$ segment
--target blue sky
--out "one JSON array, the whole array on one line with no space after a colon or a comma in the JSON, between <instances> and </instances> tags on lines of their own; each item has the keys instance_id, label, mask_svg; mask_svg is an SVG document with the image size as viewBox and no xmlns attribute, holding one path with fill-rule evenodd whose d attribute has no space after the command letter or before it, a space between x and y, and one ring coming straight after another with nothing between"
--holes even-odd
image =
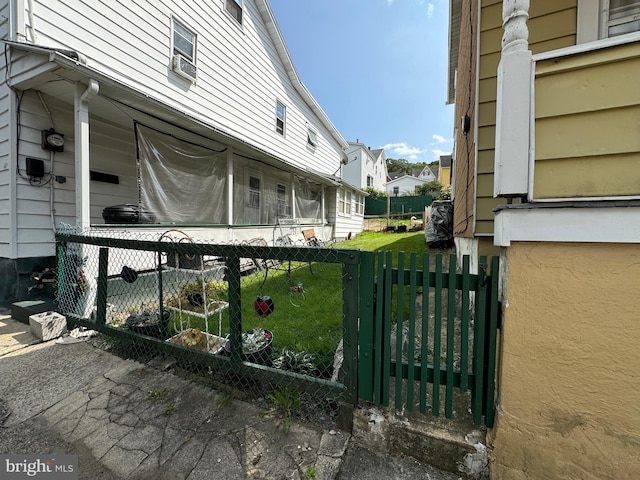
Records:
<instances>
[{"instance_id":1,"label":"blue sky","mask_svg":"<svg viewBox=\"0 0 640 480\"><path fill-rule=\"evenodd\" d=\"M300 77L302 81L346 140L359 141L372 148L384 147L386 158L404 158L412 162L433 161L443 154L451 153L453 130L453 106L446 106L448 19L448 0L268 0Z\"/></svg>"}]
</instances>

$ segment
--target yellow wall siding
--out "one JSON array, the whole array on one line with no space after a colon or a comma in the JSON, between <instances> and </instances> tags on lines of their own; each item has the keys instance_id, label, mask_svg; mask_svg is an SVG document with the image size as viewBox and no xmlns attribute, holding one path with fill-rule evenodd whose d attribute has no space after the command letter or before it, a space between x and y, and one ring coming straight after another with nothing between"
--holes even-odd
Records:
<instances>
[{"instance_id":1,"label":"yellow wall siding","mask_svg":"<svg viewBox=\"0 0 640 480\"><path fill-rule=\"evenodd\" d=\"M560 195L565 198L582 197L606 197L614 195L619 196L636 196L640 190L640 152L632 154L626 154L604 157L586 157L566 159L561 159L551 162L546 161L536 163L534 191L536 198L556 198Z\"/></svg>"},{"instance_id":2,"label":"yellow wall siding","mask_svg":"<svg viewBox=\"0 0 640 480\"><path fill-rule=\"evenodd\" d=\"M478 172L484 175L479 175L476 205L476 233L480 234L493 233L493 208L499 204L507 202L503 199L493 199L493 160L495 153L495 134L497 86L497 70L500 59L502 31L502 1L481 1L479 82L478 101L478 123L479 127L478 142ZM530 48L533 53L538 53L574 45L577 31L577 0L531 1L529 16L529 36Z\"/></svg>"},{"instance_id":3,"label":"yellow wall siding","mask_svg":"<svg viewBox=\"0 0 640 480\"><path fill-rule=\"evenodd\" d=\"M506 251L507 288L504 300L500 376L498 380L501 413L493 430L492 479L540 479L615 480L640 478L638 451L640 444L640 384L638 380L640 324L635 300L640 276L640 244L613 244L514 242Z\"/></svg>"},{"instance_id":4,"label":"yellow wall siding","mask_svg":"<svg viewBox=\"0 0 640 480\"><path fill-rule=\"evenodd\" d=\"M536 66L535 99L535 145L534 198L541 199L555 198L636 196L640 195L640 96L640 42L542 62Z\"/></svg>"}]
</instances>

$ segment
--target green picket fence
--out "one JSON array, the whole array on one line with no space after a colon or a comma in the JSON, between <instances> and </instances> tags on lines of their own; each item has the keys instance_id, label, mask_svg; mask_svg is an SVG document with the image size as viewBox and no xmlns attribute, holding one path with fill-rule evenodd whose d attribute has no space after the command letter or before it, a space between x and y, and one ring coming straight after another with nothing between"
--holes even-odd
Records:
<instances>
[{"instance_id":1,"label":"green picket fence","mask_svg":"<svg viewBox=\"0 0 640 480\"><path fill-rule=\"evenodd\" d=\"M454 388L461 393L471 391L471 408L474 422L492 427L494 420L494 400L497 332L498 324L498 257L492 258L489 270L486 257L480 257L479 275L469 273L469 256L463 256L461 273L455 273L456 255L449 255L449 272L444 271L442 254L423 253L422 259L423 270L417 270L418 258L417 253L410 253L407 266L403 252L398 255L398 266L393 268L391 252L361 252L359 352L359 398L378 404L413 411L416 405L421 413L431 412L434 416L440 415L442 403L446 418L453 418Z\"/></svg>"}]
</instances>

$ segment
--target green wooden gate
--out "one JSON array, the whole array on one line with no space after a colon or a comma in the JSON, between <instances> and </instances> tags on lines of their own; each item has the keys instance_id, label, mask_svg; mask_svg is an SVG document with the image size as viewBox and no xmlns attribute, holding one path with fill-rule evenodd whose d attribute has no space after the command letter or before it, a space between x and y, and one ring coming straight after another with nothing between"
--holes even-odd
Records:
<instances>
[{"instance_id":1,"label":"green wooden gate","mask_svg":"<svg viewBox=\"0 0 640 480\"><path fill-rule=\"evenodd\" d=\"M450 272L444 271L442 254L398 254L397 266L394 266L391 252L361 252L360 283L360 311L358 369L358 384L359 398L378 404L412 411L417 408L421 412L439 416L443 403L445 416L452 419L454 388L461 393L471 391L471 409L474 423L493 427L496 359L496 343L499 311L498 300L498 281L499 259L494 256L488 265L486 257L480 257L478 274L470 274L469 269L470 261L468 256L463 256L461 273L456 273L456 255L449 255Z\"/></svg>"}]
</instances>

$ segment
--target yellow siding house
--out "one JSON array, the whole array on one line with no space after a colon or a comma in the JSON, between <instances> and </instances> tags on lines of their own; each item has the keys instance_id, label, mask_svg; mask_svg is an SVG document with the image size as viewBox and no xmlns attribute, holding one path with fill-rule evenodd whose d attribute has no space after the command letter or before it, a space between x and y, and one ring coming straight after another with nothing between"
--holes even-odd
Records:
<instances>
[{"instance_id":1,"label":"yellow siding house","mask_svg":"<svg viewBox=\"0 0 640 480\"><path fill-rule=\"evenodd\" d=\"M455 242L460 253L500 253L502 321L497 386L497 422L489 434L493 479L607 479L640 478L640 383L637 372L640 365L640 109L640 0L481 0L452 0L450 59L458 66L449 99L456 102L456 155L454 161Z\"/></svg>"}]
</instances>

